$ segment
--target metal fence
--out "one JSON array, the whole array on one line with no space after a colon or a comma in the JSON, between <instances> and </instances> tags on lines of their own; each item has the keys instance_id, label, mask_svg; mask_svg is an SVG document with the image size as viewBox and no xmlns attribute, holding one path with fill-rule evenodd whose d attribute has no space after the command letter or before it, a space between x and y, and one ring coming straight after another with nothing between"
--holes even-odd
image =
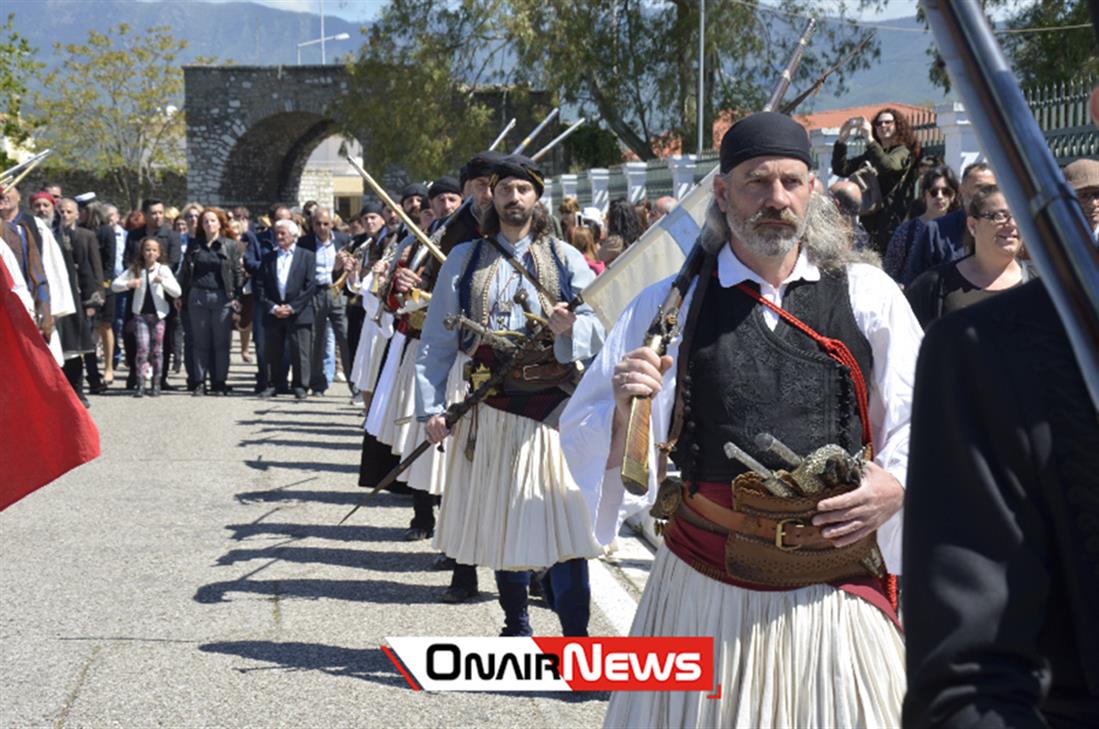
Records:
<instances>
[{"instance_id":1,"label":"metal fence","mask_svg":"<svg viewBox=\"0 0 1099 729\"><path fill-rule=\"evenodd\" d=\"M1024 89L1023 93L1058 163L1064 165L1078 158L1099 156L1099 131L1091 122L1087 106L1090 93L1096 83L1094 77L1051 85ZM936 110L929 107L909 114L909 122L924 156L932 155L951 164L956 161L946 160L946 134L939 126ZM674 195L675 179L666 159L647 161L644 194L650 201L665 195ZM628 179L621 165L610 168L606 201L629 197L631 191ZM718 162L718 150L707 150L694 160L693 181L697 184ZM591 177L585 172L577 174L577 197L582 206L592 205L593 201ZM856 156L865 151L865 141L860 138L848 142L848 158ZM555 178L548 183L547 192L552 199L559 202L562 188ZM814 162L819 155L830 154L830 140L828 146L813 148ZM976 149L962 149L962 153L976 153ZM817 164L814 169L822 169L824 165ZM827 165L831 160L819 160Z\"/></svg>"}]
</instances>

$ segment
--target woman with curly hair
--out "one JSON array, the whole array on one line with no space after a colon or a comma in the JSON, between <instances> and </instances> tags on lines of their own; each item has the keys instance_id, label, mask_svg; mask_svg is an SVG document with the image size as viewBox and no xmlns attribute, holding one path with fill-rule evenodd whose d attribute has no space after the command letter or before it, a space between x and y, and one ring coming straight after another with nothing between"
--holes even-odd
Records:
<instances>
[{"instance_id":1,"label":"woman with curly hair","mask_svg":"<svg viewBox=\"0 0 1099 729\"><path fill-rule=\"evenodd\" d=\"M875 177L881 194L880 206L876 209L865 211L868 195L864 190L864 212L858 219L870 235L874 247L879 254L884 254L893 233L904 218L912 197L921 148L913 133L906 117L894 108L886 107L877 112L872 122L856 116L845 123L833 148L832 173L842 177L860 176L865 184L868 177ZM847 159L847 141L853 132L866 138L866 151L853 159ZM858 173L862 168L868 168L866 172Z\"/></svg>"}]
</instances>

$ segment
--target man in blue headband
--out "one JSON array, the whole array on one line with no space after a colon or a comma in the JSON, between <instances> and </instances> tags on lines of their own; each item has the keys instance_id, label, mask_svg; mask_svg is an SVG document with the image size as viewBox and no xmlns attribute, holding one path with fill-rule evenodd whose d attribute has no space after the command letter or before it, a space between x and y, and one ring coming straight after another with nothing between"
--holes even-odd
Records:
<instances>
[{"instance_id":1,"label":"man in blue headband","mask_svg":"<svg viewBox=\"0 0 1099 729\"><path fill-rule=\"evenodd\" d=\"M462 565L485 565L495 570L500 603L505 613L503 636L532 635L527 606L531 570L549 568L544 582L548 603L557 611L564 635L587 635L590 597L587 560L599 554L580 490L570 476L560 449L557 419L581 370L576 364L591 360L603 341L603 327L588 306L569 311L568 303L595 278L579 251L553 237L551 219L539 202L545 177L535 163L524 156L500 158L491 173L492 203L479 223L481 238L456 245L440 270L422 333L416 365L417 391L416 413L432 443L447 440L446 482L433 545ZM464 370L472 387L505 366L509 374L499 389L449 431L444 420L449 378ZM551 332L521 365L509 365L509 348L543 326Z\"/></svg>"}]
</instances>

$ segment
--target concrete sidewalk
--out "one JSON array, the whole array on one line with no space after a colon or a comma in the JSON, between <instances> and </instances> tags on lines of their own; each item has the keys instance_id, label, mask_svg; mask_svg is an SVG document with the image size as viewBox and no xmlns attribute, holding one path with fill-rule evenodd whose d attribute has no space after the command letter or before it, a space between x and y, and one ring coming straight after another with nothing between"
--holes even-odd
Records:
<instances>
[{"instance_id":1,"label":"concrete sidewalk","mask_svg":"<svg viewBox=\"0 0 1099 729\"><path fill-rule=\"evenodd\" d=\"M0 723L4 726L426 726L599 726L605 710L606 695L414 694L378 647L388 635L496 635L503 624L491 571L480 569L481 601L454 607L436 602L450 575L429 570L434 555L428 542L398 541L411 516L410 498L384 494L342 527L335 524L364 492L355 486L361 438L359 414L337 384L328 398L262 400L245 395L251 368L234 364L235 396L194 398L180 392L137 401L117 390L93 400L92 412L101 430L103 456L0 513L0 642ZM652 554L640 541L627 537L612 561L593 561L593 635L615 635L627 630ZM531 614L537 634L558 634L556 616L536 602Z\"/></svg>"}]
</instances>

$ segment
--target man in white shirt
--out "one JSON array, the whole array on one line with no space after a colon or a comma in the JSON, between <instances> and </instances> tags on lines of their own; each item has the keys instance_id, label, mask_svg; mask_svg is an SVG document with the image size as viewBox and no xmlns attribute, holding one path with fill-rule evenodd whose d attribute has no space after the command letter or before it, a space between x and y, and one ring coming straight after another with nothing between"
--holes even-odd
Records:
<instances>
[{"instance_id":1,"label":"man in white shirt","mask_svg":"<svg viewBox=\"0 0 1099 729\"><path fill-rule=\"evenodd\" d=\"M295 397L300 400L307 398L306 387L309 383L314 319L313 297L316 289L315 276L315 258L312 252L296 244L300 234L297 224L289 220L278 220L273 227L278 247L264 256L262 266L263 273L260 291L260 309L265 315L266 359L269 370L267 383L284 382L286 373L281 371L283 346L289 342L293 370L292 387ZM260 394L267 398L275 395L275 387L270 386Z\"/></svg>"},{"instance_id":2,"label":"man in white shirt","mask_svg":"<svg viewBox=\"0 0 1099 729\"><path fill-rule=\"evenodd\" d=\"M662 357L643 344L651 320L670 289L670 279L647 288L623 313L562 415L560 433L571 472L585 494L598 540L609 544L623 518L653 503L668 454L682 472L682 483L669 478L659 490L667 527L631 631L635 635L713 635L717 698L702 692L622 692L612 696L606 726L897 726L904 689L903 641L896 622L894 582L885 574L900 571L900 511L903 501L912 381L921 329L899 289L884 273L850 250L849 230L828 198L812 191L809 140L802 126L780 113L747 116L731 128L721 144L721 173L714 180L714 200L700 243L709 253L679 312L683 329ZM763 471L793 470L795 464L757 436L770 433L801 457L832 444L852 457L868 446L875 459L824 489L777 494L775 482L766 480L750 500L745 490ZM631 405L633 398L652 398L648 483L640 495L626 494L620 472ZM727 458L729 442L739 448L743 461Z\"/></svg>"}]
</instances>

